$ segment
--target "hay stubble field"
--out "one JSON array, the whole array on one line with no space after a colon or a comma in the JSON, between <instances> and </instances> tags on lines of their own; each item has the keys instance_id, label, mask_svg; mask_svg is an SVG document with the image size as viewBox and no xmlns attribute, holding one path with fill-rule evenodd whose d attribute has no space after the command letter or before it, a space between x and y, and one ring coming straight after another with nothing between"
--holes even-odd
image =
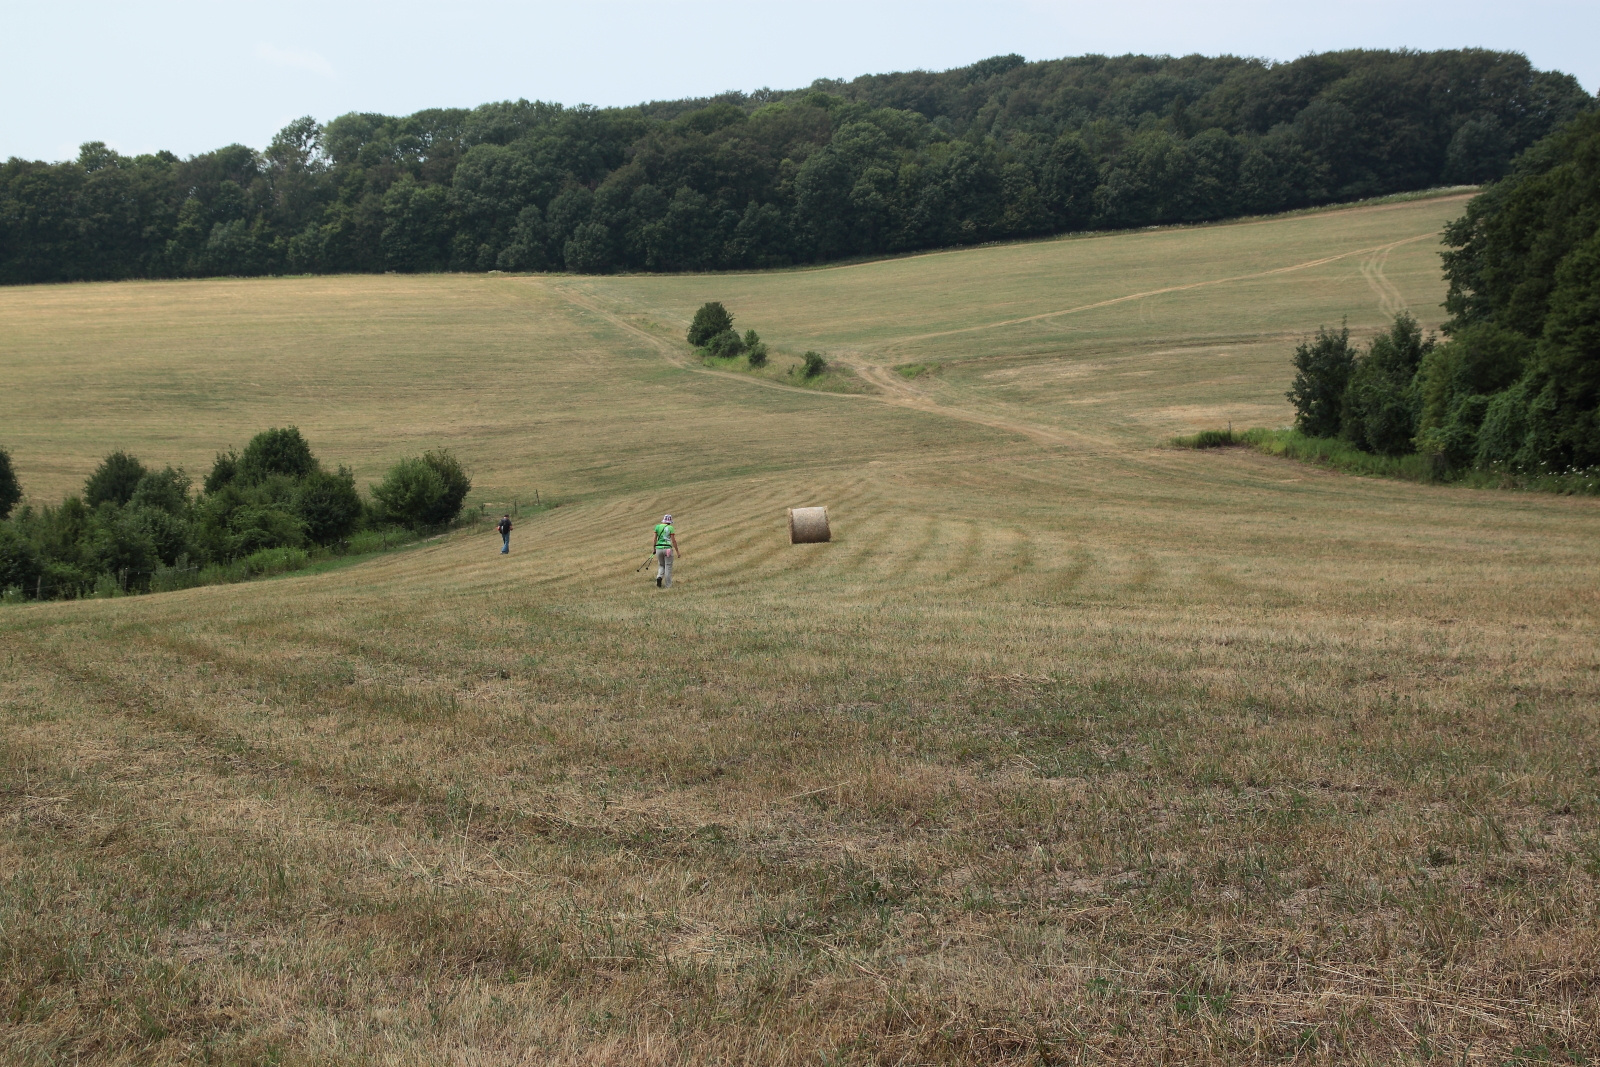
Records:
<instances>
[{"instance_id":1,"label":"hay stubble field","mask_svg":"<svg viewBox=\"0 0 1600 1067\"><path fill-rule=\"evenodd\" d=\"M695 277L384 276L44 287L0 290L0 368L18 396L1 433L35 501L71 492L111 447L203 471L213 453L268 425L298 424L326 462L350 462L365 483L397 456L448 445L476 475L473 502L552 496L562 505L520 522L507 558L487 526L334 573L147 597L0 608L0 1058L21 1063L900 1063L1583 1062L1600 1048L1600 652L1595 637L1600 552L1595 501L1349 478L1246 452L1162 449L1168 435L1219 425L1283 424L1292 344L1321 323L1370 334L1403 306L1431 326L1441 318L1437 230L1465 204L1458 195L1207 227L998 246L817 270ZM836 396L696 366L680 336L690 313L719 298L788 358L815 347L857 376L865 392ZM636 574L652 520L673 511L685 554L670 594ZM832 544L786 545L785 507L828 504Z\"/></svg>"}]
</instances>

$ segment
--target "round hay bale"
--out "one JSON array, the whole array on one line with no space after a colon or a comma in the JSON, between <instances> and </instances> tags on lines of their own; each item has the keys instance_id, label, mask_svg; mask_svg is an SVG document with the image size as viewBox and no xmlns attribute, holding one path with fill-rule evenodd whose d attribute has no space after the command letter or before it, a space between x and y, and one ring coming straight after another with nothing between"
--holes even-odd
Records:
<instances>
[{"instance_id":1,"label":"round hay bale","mask_svg":"<svg viewBox=\"0 0 1600 1067\"><path fill-rule=\"evenodd\" d=\"M826 507L804 507L788 509L788 521L791 544L826 543L832 539Z\"/></svg>"}]
</instances>

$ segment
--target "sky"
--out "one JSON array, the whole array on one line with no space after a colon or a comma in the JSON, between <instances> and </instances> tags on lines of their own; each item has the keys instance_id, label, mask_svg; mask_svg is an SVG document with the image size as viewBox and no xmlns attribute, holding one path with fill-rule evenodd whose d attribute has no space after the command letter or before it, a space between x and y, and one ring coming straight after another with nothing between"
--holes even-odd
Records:
<instances>
[{"instance_id":1,"label":"sky","mask_svg":"<svg viewBox=\"0 0 1600 1067\"><path fill-rule=\"evenodd\" d=\"M909 69L943 70L1008 52L1036 60L1083 54L1234 54L1278 60L1345 48L1487 48L1524 52L1536 67L1572 73L1591 94L1600 88L1600 1L1330 0L1318 3L1253 0L1117 0L1113 2L905 0L810 0L802 4L604 0L590 2L280 0L268 5L166 0L82 0L72 4L0 0L0 158L73 159L81 142L99 140L128 155L164 149L186 156L236 142L262 149L277 130L303 114L325 121L353 110L393 114L519 98L610 106L739 90L803 88L814 80Z\"/></svg>"}]
</instances>

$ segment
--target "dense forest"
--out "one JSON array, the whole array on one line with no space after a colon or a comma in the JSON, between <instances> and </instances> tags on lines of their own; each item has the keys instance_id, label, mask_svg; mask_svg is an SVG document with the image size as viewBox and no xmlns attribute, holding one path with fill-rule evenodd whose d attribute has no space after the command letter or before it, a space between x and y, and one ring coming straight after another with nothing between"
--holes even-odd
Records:
<instances>
[{"instance_id":1,"label":"dense forest","mask_svg":"<svg viewBox=\"0 0 1600 1067\"><path fill-rule=\"evenodd\" d=\"M522 101L423 111L402 118L353 112L321 125L308 117L286 126L263 152L236 144L184 160L166 152L129 158L92 142L70 163L9 160L0 169L0 283L317 272L469 270L674 271L774 266L1070 231L1204 220L1500 177L1519 152L1596 103L1569 75L1534 70L1520 54L1461 49L1429 53L1350 50L1276 64L1233 57L1090 56L1033 63L1008 55L942 73L910 72L813 83L809 88L601 109Z\"/></svg>"},{"instance_id":2,"label":"dense forest","mask_svg":"<svg viewBox=\"0 0 1600 1067\"><path fill-rule=\"evenodd\" d=\"M1360 353L1351 345L1348 331L1322 330L1295 353L1297 374L1290 398L1297 408L1297 428L1312 437L1340 437L1364 451L1395 457L1421 453L1444 475L1476 470L1547 476L1571 475L1600 468L1600 112L1589 112L1521 154L1510 174L1473 199L1463 216L1446 228L1445 276L1448 281L1446 339L1427 339L1407 315Z\"/></svg>"}]
</instances>

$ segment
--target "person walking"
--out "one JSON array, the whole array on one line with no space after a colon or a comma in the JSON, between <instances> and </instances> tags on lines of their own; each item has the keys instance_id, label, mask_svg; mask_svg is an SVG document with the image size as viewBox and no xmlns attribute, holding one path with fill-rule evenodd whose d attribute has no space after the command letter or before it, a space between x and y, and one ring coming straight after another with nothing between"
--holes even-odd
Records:
<instances>
[{"instance_id":1,"label":"person walking","mask_svg":"<svg viewBox=\"0 0 1600 1067\"><path fill-rule=\"evenodd\" d=\"M503 539L502 554L509 554L509 541L513 526L509 513L505 513L495 528L499 532Z\"/></svg>"},{"instance_id":2,"label":"person walking","mask_svg":"<svg viewBox=\"0 0 1600 1067\"><path fill-rule=\"evenodd\" d=\"M653 533L653 546L658 566L656 584L658 588L670 588L672 581L672 570L675 557L681 555L672 523L672 517L669 513L664 515L661 522L655 525Z\"/></svg>"}]
</instances>

